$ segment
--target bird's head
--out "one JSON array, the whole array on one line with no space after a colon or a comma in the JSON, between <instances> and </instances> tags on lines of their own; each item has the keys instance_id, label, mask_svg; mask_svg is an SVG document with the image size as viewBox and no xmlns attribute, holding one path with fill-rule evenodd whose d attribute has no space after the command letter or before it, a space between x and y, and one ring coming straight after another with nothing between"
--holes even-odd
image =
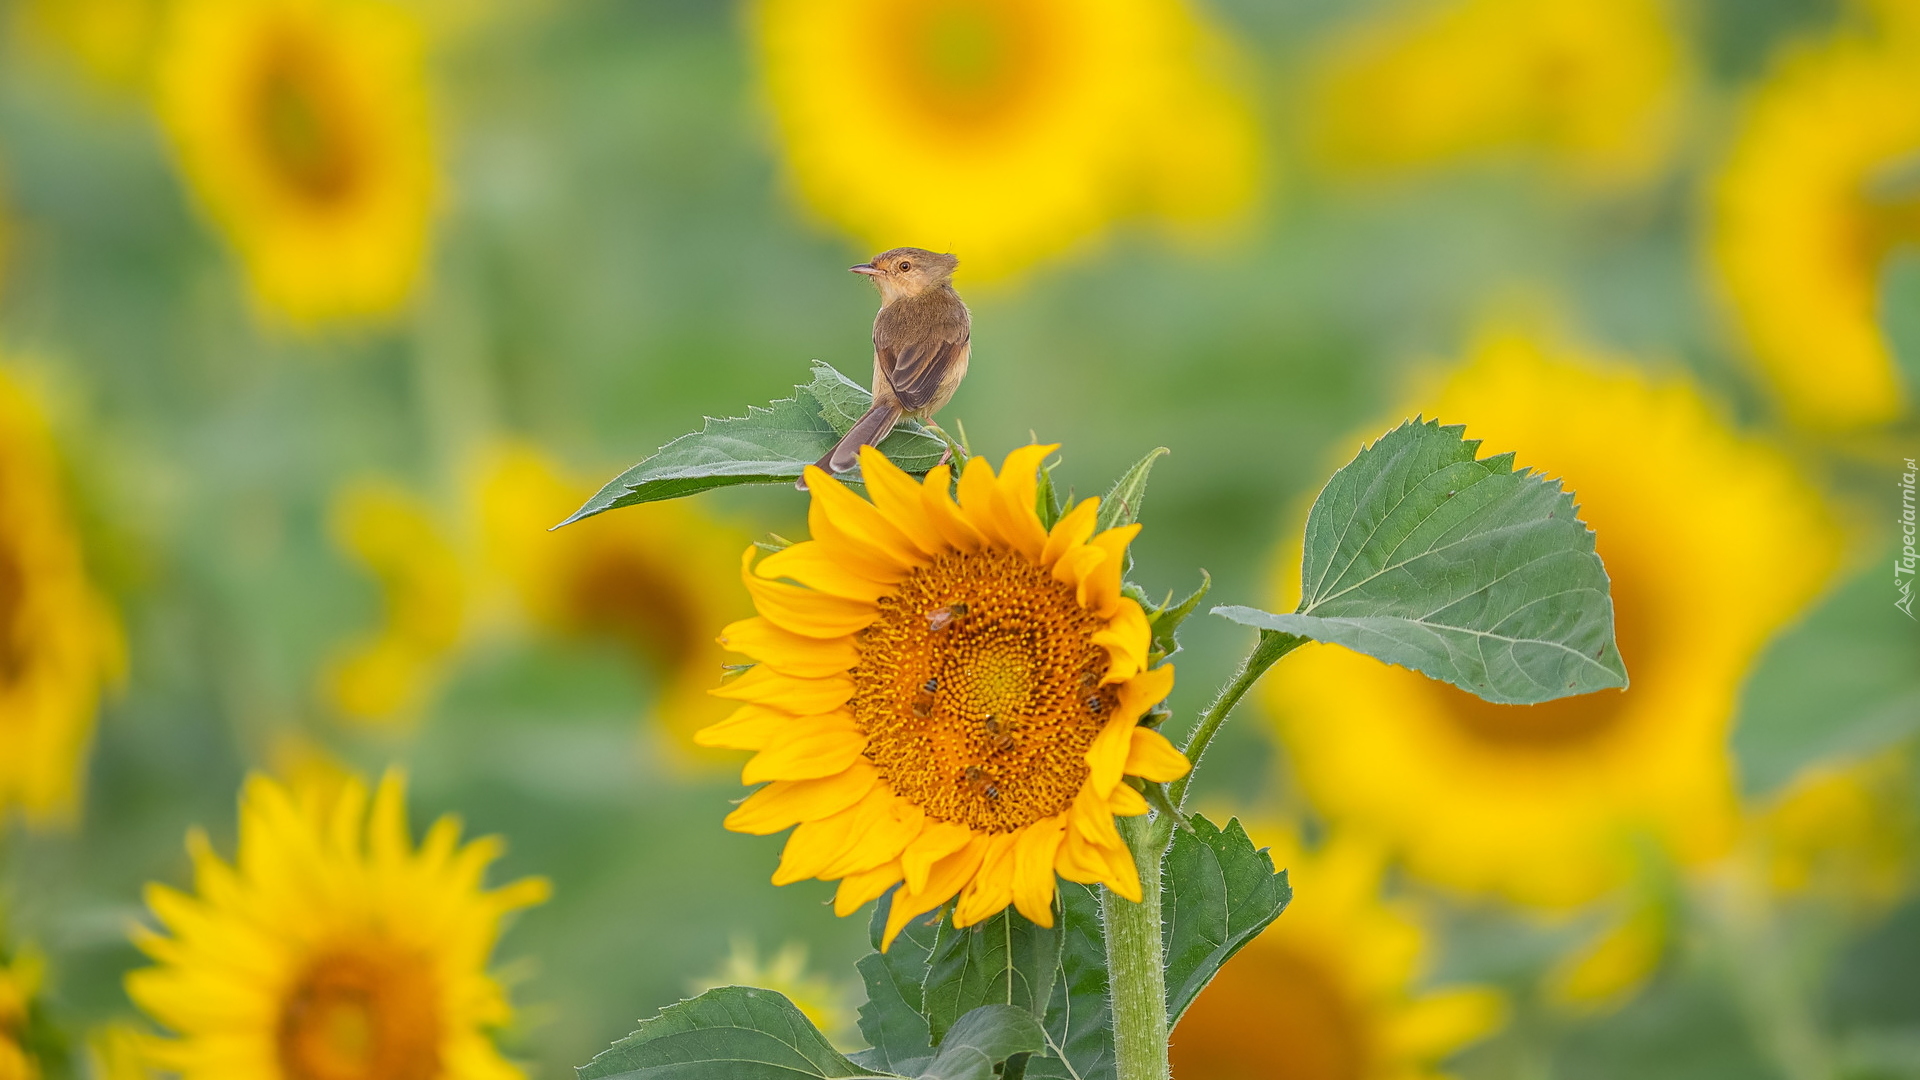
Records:
<instances>
[{"instance_id":1,"label":"bird's head","mask_svg":"<svg viewBox=\"0 0 1920 1080\"><path fill-rule=\"evenodd\" d=\"M911 247L899 247L880 253L869 262L849 267L850 271L869 276L881 292L884 303L903 297L916 296L949 283L958 262L957 256Z\"/></svg>"}]
</instances>

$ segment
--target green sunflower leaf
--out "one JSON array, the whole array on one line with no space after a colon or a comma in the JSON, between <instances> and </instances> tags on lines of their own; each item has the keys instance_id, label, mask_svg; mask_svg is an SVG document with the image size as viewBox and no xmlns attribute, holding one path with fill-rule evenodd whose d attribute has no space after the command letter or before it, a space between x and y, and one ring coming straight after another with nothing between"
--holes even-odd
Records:
<instances>
[{"instance_id":1,"label":"green sunflower leaf","mask_svg":"<svg viewBox=\"0 0 1920 1080\"><path fill-rule=\"evenodd\" d=\"M765 408L749 406L746 417L707 419L701 430L673 439L651 456L609 482L561 525L566 525L616 508L691 495L727 486L791 482L828 451L871 405L870 392L826 363L815 360L810 383L796 387L792 397L771 402ZM924 473L940 461L945 446L920 423L906 418L880 446L890 459L909 472Z\"/></svg>"},{"instance_id":2,"label":"green sunflower leaf","mask_svg":"<svg viewBox=\"0 0 1920 1080\"><path fill-rule=\"evenodd\" d=\"M962 1016L985 1004L1018 1006L1038 1018L1045 1013L1059 965L1062 942L1058 917L1053 927L1041 927L1009 907L992 917L965 929L956 929L949 919L941 923L928 959L922 1010L936 1045L944 1046L944 1038Z\"/></svg>"},{"instance_id":3,"label":"green sunflower leaf","mask_svg":"<svg viewBox=\"0 0 1920 1080\"><path fill-rule=\"evenodd\" d=\"M1514 470L1512 453L1475 460L1479 442L1462 438L1464 427L1414 420L1383 436L1333 476L1310 511L1304 547L1302 601L1295 614L1275 614L1240 606L1213 608L1214 613L1246 625L1339 645L1427 674L1496 703L1529 704L1628 684L1616 645L1608 578L1570 492L1532 472Z\"/></svg>"},{"instance_id":4,"label":"green sunflower leaf","mask_svg":"<svg viewBox=\"0 0 1920 1080\"><path fill-rule=\"evenodd\" d=\"M928 960L938 931L924 916L908 922L887 952L879 951L894 892L879 899L870 923L870 937L874 951L856 963L868 995L859 1012L859 1029L871 1048L851 1056L864 1067L913 1075L931 1059L934 1053L929 1025L922 1011Z\"/></svg>"},{"instance_id":5,"label":"green sunflower leaf","mask_svg":"<svg viewBox=\"0 0 1920 1080\"><path fill-rule=\"evenodd\" d=\"M919 1080L995 1080L997 1066L1007 1063L1006 1075L1010 1080L1027 1055L1044 1049L1046 1036L1037 1018L1024 1007L1002 1004L989 1004L972 1009L957 1020L947 1032L936 1055L919 1075Z\"/></svg>"},{"instance_id":6,"label":"green sunflower leaf","mask_svg":"<svg viewBox=\"0 0 1920 1080\"><path fill-rule=\"evenodd\" d=\"M1914 591L1913 576L1896 574L1897 548L1835 591L1799 624L1774 641L1755 666L1744 691L1732 742L1743 786L1749 795L1764 795L1791 780L1804 766L1819 761L1863 757L1920 731L1920 635L1920 624L1895 606L1901 581Z\"/></svg>"},{"instance_id":7,"label":"green sunflower leaf","mask_svg":"<svg viewBox=\"0 0 1920 1080\"><path fill-rule=\"evenodd\" d=\"M1119 478L1101 502L1096 527L1103 530L1136 522L1143 502L1149 477L1154 465L1159 458L1171 454L1167 447L1156 447Z\"/></svg>"},{"instance_id":8,"label":"green sunflower leaf","mask_svg":"<svg viewBox=\"0 0 1920 1080\"><path fill-rule=\"evenodd\" d=\"M895 1074L873 1072L841 1055L789 999L771 990L730 986L712 990L667 1008L576 1071L580 1080L873 1080L887 1080Z\"/></svg>"},{"instance_id":9,"label":"green sunflower leaf","mask_svg":"<svg viewBox=\"0 0 1920 1080\"><path fill-rule=\"evenodd\" d=\"M1256 849L1237 819L1230 819L1224 830L1197 814L1188 817L1191 828L1176 831L1164 865L1163 931L1169 1026L1176 1025L1195 999L1228 960L1277 918L1293 896L1284 869L1276 873L1267 849Z\"/></svg>"},{"instance_id":10,"label":"green sunflower leaf","mask_svg":"<svg viewBox=\"0 0 1920 1080\"><path fill-rule=\"evenodd\" d=\"M1050 1053L1034 1056L1027 1065L1026 1080L1115 1080L1116 1066L1109 999L1104 934L1101 922L1099 893L1096 888L1062 880L1059 884L1063 941L1058 970L1045 1020Z\"/></svg>"}]
</instances>

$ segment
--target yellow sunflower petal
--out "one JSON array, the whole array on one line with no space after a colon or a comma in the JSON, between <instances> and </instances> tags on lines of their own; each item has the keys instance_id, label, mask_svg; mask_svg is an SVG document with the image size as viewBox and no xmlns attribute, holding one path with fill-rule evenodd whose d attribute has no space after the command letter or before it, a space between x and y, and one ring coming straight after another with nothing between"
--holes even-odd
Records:
<instances>
[{"instance_id":1,"label":"yellow sunflower petal","mask_svg":"<svg viewBox=\"0 0 1920 1080\"><path fill-rule=\"evenodd\" d=\"M1168 662L1157 667L1143 672L1122 686L1120 692L1119 714L1137 720L1153 707L1166 699L1172 690L1174 678L1174 666Z\"/></svg>"},{"instance_id":2,"label":"yellow sunflower petal","mask_svg":"<svg viewBox=\"0 0 1920 1080\"><path fill-rule=\"evenodd\" d=\"M941 905L951 898L977 873L986 852L987 837L976 835L966 846L934 864L923 889L913 890L904 887L894 895L882 941L882 951L886 950L908 921Z\"/></svg>"},{"instance_id":3,"label":"yellow sunflower petal","mask_svg":"<svg viewBox=\"0 0 1920 1080\"><path fill-rule=\"evenodd\" d=\"M1151 630L1144 611L1135 600L1123 596L1116 607L1108 628L1092 635L1091 642L1107 649L1111 659L1109 670L1101 680L1102 685L1127 681L1146 667L1151 640Z\"/></svg>"},{"instance_id":4,"label":"yellow sunflower petal","mask_svg":"<svg viewBox=\"0 0 1920 1080\"><path fill-rule=\"evenodd\" d=\"M905 881L910 889L917 892L926 890L930 869L940 860L962 849L975 835L973 830L964 825L947 822L933 822L905 849L901 856Z\"/></svg>"},{"instance_id":5,"label":"yellow sunflower petal","mask_svg":"<svg viewBox=\"0 0 1920 1080\"><path fill-rule=\"evenodd\" d=\"M878 772L868 763L858 760L841 774L822 778L791 781L778 779L757 790L723 820L728 830L756 835L766 835L786 829L804 821L829 817L859 802L878 782Z\"/></svg>"},{"instance_id":6,"label":"yellow sunflower petal","mask_svg":"<svg viewBox=\"0 0 1920 1080\"><path fill-rule=\"evenodd\" d=\"M828 880L870 870L886 863L898 861L902 852L924 829L927 817L921 808L896 796L887 800L877 800L857 825L857 843L823 869L819 876Z\"/></svg>"},{"instance_id":7,"label":"yellow sunflower petal","mask_svg":"<svg viewBox=\"0 0 1920 1080\"><path fill-rule=\"evenodd\" d=\"M751 566L756 548L750 546L742 556L742 577L758 611L777 625L799 635L818 638L840 637L861 630L872 622L876 611L872 604L763 579L752 572Z\"/></svg>"},{"instance_id":8,"label":"yellow sunflower petal","mask_svg":"<svg viewBox=\"0 0 1920 1080\"><path fill-rule=\"evenodd\" d=\"M1060 518L1049 533L1039 561L1043 567L1052 568L1064 554L1085 544L1092 534L1097 524L1099 503L1099 497L1089 497Z\"/></svg>"},{"instance_id":9,"label":"yellow sunflower petal","mask_svg":"<svg viewBox=\"0 0 1920 1080\"><path fill-rule=\"evenodd\" d=\"M989 542L997 545L1009 543L1008 539L1000 532L994 507L994 496L997 489L997 483L991 466L983 457L969 458L956 486L958 506L968 522Z\"/></svg>"},{"instance_id":10,"label":"yellow sunflower petal","mask_svg":"<svg viewBox=\"0 0 1920 1080\"><path fill-rule=\"evenodd\" d=\"M1067 820L1064 814L1037 822L1027 828L1016 845L1013 872L1013 901L1018 911L1032 921L1044 927L1053 926L1053 907L1056 891L1054 866L1056 857L1067 830Z\"/></svg>"},{"instance_id":11,"label":"yellow sunflower petal","mask_svg":"<svg viewBox=\"0 0 1920 1080\"><path fill-rule=\"evenodd\" d=\"M1151 781L1169 782L1186 775L1191 766L1187 758L1161 733L1151 728L1138 726L1133 729L1132 740L1123 772Z\"/></svg>"},{"instance_id":12,"label":"yellow sunflower petal","mask_svg":"<svg viewBox=\"0 0 1920 1080\"><path fill-rule=\"evenodd\" d=\"M1098 852L1107 860L1108 870L1102 882L1123 898L1136 903L1142 902L1142 893L1137 869L1132 854L1122 843L1116 847L1099 847Z\"/></svg>"},{"instance_id":13,"label":"yellow sunflower petal","mask_svg":"<svg viewBox=\"0 0 1920 1080\"><path fill-rule=\"evenodd\" d=\"M1052 565L1052 575L1054 579L1075 588L1077 600L1085 607L1087 594L1081 583L1092 574L1094 568L1109 558L1107 552L1101 548L1083 544L1065 550Z\"/></svg>"},{"instance_id":14,"label":"yellow sunflower petal","mask_svg":"<svg viewBox=\"0 0 1920 1080\"><path fill-rule=\"evenodd\" d=\"M776 738L779 732L796 721L791 714L761 705L747 704L735 710L728 718L695 732L693 739L697 745L713 748L748 750L760 750Z\"/></svg>"},{"instance_id":15,"label":"yellow sunflower petal","mask_svg":"<svg viewBox=\"0 0 1920 1080\"><path fill-rule=\"evenodd\" d=\"M1037 516L1037 470L1046 456L1058 449L1058 444L1022 446L1008 454L999 473L991 506L1000 533L1010 545L1036 563L1040 563L1049 536Z\"/></svg>"},{"instance_id":16,"label":"yellow sunflower petal","mask_svg":"<svg viewBox=\"0 0 1920 1080\"><path fill-rule=\"evenodd\" d=\"M860 840L855 829L861 819L863 808L874 801L894 798L883 787L875 786L856 804L828 817L801 822L788 837L772 881L776 885L783 885L818 876L823 869Z\"/></svg>"},{"instance_id":17,"label":"yellow sunflower petal","mask_svg":"<svg viewBox=\"0 0 1920 1080\"><path fill-rule=\"evenodd\" d=\"M1090 772L1086 785L1088 789L1103 797L1120 782L1131 745L1131 733L1137 722L1137 717L1129 717L1123 712L1117 712L1107 722L1095 740L1086 757Z\"/></svg>"},{"instance_id":18,"label":"yellow sunflower petal","mask_svg":"<svg viewBox=\"0 0 1920 1080\"><path fill-rule=\"evenodd\" d=\"M940 465L929 471L921 487L921 505L927 519L948 546L958 551L969 552L977 550L987 541L982 533L962 512L952 497L949 466Z\"/></svg>"},{"instance_id":19,"label":"yellow sunflower petal","mask_svg":"<svg viewBox=\"0 0 1920 1080\"><path fill-rule=\"evenodd\" d=\"M1105 796L1095 792L1092 785L1088 785L1079 793L1070 811L1071 823L1076 831L1094 846L1108 848L1124 846L1124 842L1119 834Z\"/></svg>"},{"instance_id":20,"label":"yellow sunflower petal","mask_svg":"<svg viewBox=\"0 0 1920 1080\"><path fill-rule=\"evenodd\" d=\"M1092 565L1079 584L1079 597L1081 604L1102 617L1111 617L1121 598L1121 581L1125 566L1125 549L1142 527L1137 523L1103 531L1088 542L1089 546L1105 551L1108 557Z\"/></svg>"},{"instance_id":21,"label":"yellow sunflower petal","mask_svg":"<svg viewBox=\"0 0 1920 1080\"><path fill-rule=\"evenodd\" d=\"M844 483L820 470L810 467L807 478L812 497L809 508L809 529L814 538L865 556L867 561L893 573L903 573L924 561L924 557L909 538L872 504L852 492Z\"/></svg>"},{"instance_id":22,"label":"yellow sunflower petal","mask_svg":"<svg viewBox=\"0 0 1920 1080\"><path fill-rule=\"evenodd\" d=\"M816 638L799 635L783 629L765 618L757 616L732 623L723 629L717 640L725 649L743 654L756 662L782 674L806 678L824 678L845 672L857 662L858 655L851 638Z\"/></svg>"},{"instance_id":23,"label":"yellow sunflower petal","mask_svg":"<svg viewBox=\"0 0 1920 1080\"><path fill-rule=\"evenodd\" d=\"M756 566L755 571L763 579L787 578L822 593L870 604L893 591L905 571L890 570L871 562L848 560L839 548L820 540L807 540L769 555Z\"/></svg>"},{"instance_id":24,"label":"yellow sunflower petal","mask_svg":"<svg viewBox=\"0 0 1920 1080\"><path fill-rule=\"evenodd\" d=\"M981 865L973 878L961 892L953 914L953 922L956 927L967 927L992 916L1005 908L1013 899L1014 850L1026 829L1013 832L993 834L987 837Z\"/></svg>"},{"instance_id":25,"label":"yellow sunflower petal","mask_svg":"<svg viewBox=\"0 0 1920 1080\"><path fill-rule=\"evenodd\" d=\"M795 725L747 762L742 771L742 782L749 784L775 780L815 779L835 775L846 770L857 760L867 744L867 737L849 722L811 725Z\"/></svg>"},{"instance_id":26,"label":"yellow sunflower petal","mask_svg":"<svg viewBox=\"0 0 1920 1080\"><path fill-rule=\"evenodd\" d=\"M1055 860L1055 869L1061 877L1084 884L1094 884L1104 881L1110 873L1107 858L1096 844L1070 823L1065 832Z\"/></svg>"},{"instance_id":27,"label":"yellow sunflower petal","mask_svg":"<svg viewBox=\"0 0 1920 1080\"><path fill-rule=\"evenodd\" d=\"M847 875L841 879L834 901L835 914L842 917L849 915L869 901L876 899L902 879L902 869L899 860L894 860L872 869Z\"/></svg>"},{"instance_id":28,"label":"yellow sunflower petal","mask_svg":"<svg viewBox=\"0 0 1920 1080\"><path fill-rule=\"evenodd\" d=\"M1129 785L1123 783L1115 786L1107 802L1111 813L1116 816L1128 817L1148 813L1149 805L1141 794Z\"/></svg>"},{"instance_id":29,"label":"yellow sunflower petal","mask_svg":"<svg viewBox=\"0 0 1920 1080\"><path fill-rule=\"evenodd\" d=\"M922 556L933 557L947 550L948 544L929 516L924 504L921 485L873 446L863 446L860 451L861 472L874 505L882 515L911 540Z\"/></svg>"},{"instance_id":30,"label":"yellow sunflower petal","mask_svg":"<svg viewBox=\"0 0 1920 1080\"><path fill-rule=\"evenodd\" d=\"M764 666L755 667L708 692L714 696L738 701L769 705L799 715L817 715L841 708L853 694L854 682L845 675L814 679L789 676Z\"/></svg>"}]
</instances>

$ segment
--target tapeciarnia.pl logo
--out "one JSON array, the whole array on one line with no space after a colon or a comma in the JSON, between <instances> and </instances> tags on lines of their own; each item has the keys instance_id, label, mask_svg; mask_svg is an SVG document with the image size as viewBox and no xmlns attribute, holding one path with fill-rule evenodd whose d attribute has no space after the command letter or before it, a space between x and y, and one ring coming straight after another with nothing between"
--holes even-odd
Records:
<instances>
[{"instance_id":1,"label":"tapeciarnia.pl logo","mask_svg":"<svg viewBox=\"0 0 1920 1080\"><path fill-rule=\"evenodd\" d=\"M1894 605L1913 620L1913 587L1916 570L1916 519L1915 488L1917 468L1915 458L1906 458L1900 484L1902 505L1898 524L1900 529L1902 548L1894 563L1897 598Z\"/></svg>"}]
</instances>

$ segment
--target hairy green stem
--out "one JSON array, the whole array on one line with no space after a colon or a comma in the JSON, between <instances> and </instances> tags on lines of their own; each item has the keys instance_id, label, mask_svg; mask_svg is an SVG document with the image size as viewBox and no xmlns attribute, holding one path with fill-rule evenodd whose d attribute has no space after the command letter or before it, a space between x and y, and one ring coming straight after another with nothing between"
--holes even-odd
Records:
<instances>
[{"instance_id":1,"label":"hairy green stem","mask_svg":"<svg viewBox=\"0 0 1920 1080\"><path fill-rule=\"evenodd\" d=\"M1105 888L1101 894L1118 1080L1169 1080L1168 1029L1161 919L1161 866L1164 844L1154 844L1146 817L1121 818L1117 824L1138 868L1143 902L1133 903Z\"/></svg>"},{"instance_id":2,"label":"hairy green stem","mask_svg":"<svg viewBox=\"0 0 1920 1080\"><path fill-rule=\"evenodd\" d=\"M1173 814L1121 818L1117 825L1132 854L1141 880L1142 902L1135 904L1104 888L1101 895L1118 1080L1170 1080L1169 1045L1161 905L1162 865L1174 825ZM1227 715L1271 665L1308 639L1272 631L1261 631L1257 644L1201 717L1184 751L1195 767ZM1169 803L1176 808L1183 802L1193 773L1189 773L1168 788Z\"/></svg>"},{"instance_id":3,"label":"hairy green stem","mask_svg":"<svg viewBox=\"0 0 1920 1080\"><path fill-rule=\"evenodd\" d=\"M1190 773L1169 785L1168 796L1175 807L1182 806L1202 756L1227 716L1254 684L1274 663L1309 639L1275 631L1262 630L1255 646L1226 685L1221 688L1214 700L1202 714L1183 752L1192 764Z\"/></svg>"}]
</instances>

